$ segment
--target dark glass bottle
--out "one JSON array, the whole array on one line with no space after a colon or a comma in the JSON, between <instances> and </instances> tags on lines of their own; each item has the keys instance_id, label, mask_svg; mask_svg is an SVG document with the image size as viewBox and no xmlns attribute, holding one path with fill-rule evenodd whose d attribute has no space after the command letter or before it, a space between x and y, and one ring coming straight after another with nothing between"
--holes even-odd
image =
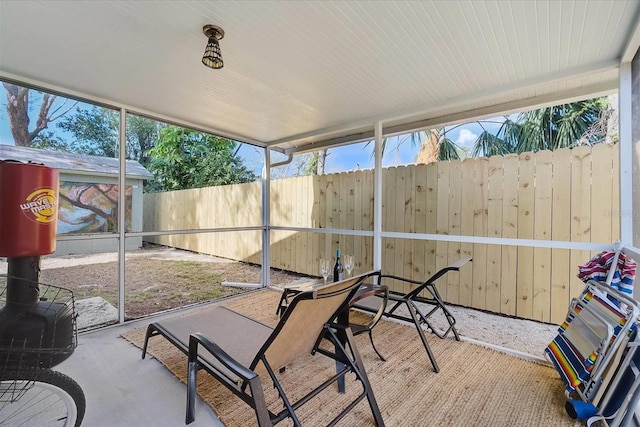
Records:
<instances>
[{"instance_id":1,"label":"dark glass bottle","mask_svg":"<svg viewBox=\"0 0 640 427\"><path fill-rule=\"evenodd\" d=\"M340 281L344 279L344 272L343 265L342 265L340 253L340 249L337 249L336 254L336 262L334 266L333 276L333 281L335 282Z\"/></svg>"}]
</instances>

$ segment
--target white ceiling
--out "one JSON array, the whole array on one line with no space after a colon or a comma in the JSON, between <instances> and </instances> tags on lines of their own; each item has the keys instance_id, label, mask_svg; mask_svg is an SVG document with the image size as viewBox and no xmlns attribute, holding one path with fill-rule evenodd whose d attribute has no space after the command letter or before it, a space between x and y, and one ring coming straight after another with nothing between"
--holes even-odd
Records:
<instances>
[{"instance_id":1,"label":"white ceiling","mask_svg":"<svg viewBox=\"0 0 640 427\"><path fill-rule=\"evenodd\" d=\"M382 120L385 133L435 126L562 101L605 94L617 90L619 64L630 61L640 45L638 25L639 0L573 1L289 1L0 1L0 77L53 89L241 140L296 151L373 136L374 122ZM220 25L227 35L220 41L225 67L220 70L207 69L200 61L207 41L201 30L204 24Z\"/></svg>"}]
</instances>

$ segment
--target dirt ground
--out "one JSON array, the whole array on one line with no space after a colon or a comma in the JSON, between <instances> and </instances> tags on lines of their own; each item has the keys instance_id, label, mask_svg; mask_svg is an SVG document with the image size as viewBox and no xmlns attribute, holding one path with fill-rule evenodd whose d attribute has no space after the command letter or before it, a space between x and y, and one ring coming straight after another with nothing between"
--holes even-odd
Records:
<instances>
[{"instance_id":1,"label":"dirt ground","mask_svg":"<svg viewBox=\"0 0 640 427\"><path fill-rule=\"evenodd\" d=\"M125 291L126 319L135 319L154 313L191 304L241 293L251 289L234 286L223 286L223 282L246 284L259 284L261 272L260 266L177 250L170 248L153 246L127 253L125 276L126 287ZM50 257L42 260L41 282L70 289L77 300L94 297L101 297L117 308L118 294L118 271L117 254L98 254L93 255ZM281 285L309 278L303 275L272 269L271 274L271 282L275 285Z\"/></svg>"}]
</instances>

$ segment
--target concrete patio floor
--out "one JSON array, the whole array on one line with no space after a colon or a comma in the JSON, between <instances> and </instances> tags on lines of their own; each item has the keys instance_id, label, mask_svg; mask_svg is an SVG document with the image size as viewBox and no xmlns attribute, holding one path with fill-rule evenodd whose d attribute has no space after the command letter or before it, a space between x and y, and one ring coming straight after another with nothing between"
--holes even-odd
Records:
<instances>
[{"instance_id":1,"label":"concrete patio floor","mask_svg":"<svg viewBox=\"0 0 640 427\"><path fill-rule=\"evenodd\" d=\"M162 316L138 320L79 334L77 347L72 355L55 369L73 378L82 388L85 394L87 405L83 426L94 427L127 427L136 426L173 427L185 425L186 387L154 358L141 359L141 351L124 339L120 338L121 334L132 329L145 326L152 321L159 320ZM198 401L196 408L196 420L189 426L194 427L224 427L208 405Z\"/></svg>"}]
</instances>

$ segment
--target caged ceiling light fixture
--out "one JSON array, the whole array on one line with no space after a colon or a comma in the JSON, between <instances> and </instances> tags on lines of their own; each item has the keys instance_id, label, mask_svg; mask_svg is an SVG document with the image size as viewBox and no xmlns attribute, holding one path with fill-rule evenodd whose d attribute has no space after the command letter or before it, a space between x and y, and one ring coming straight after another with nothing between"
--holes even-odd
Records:
<instances>
[{"instance_id":1,"label":"caged ceiling light fixture","mask_svg":"<svg viewBox=\"0 0 640 427\"><path fill-rule=\"evenodd\" d=\"M223 68L223 63L220 46L218 41L224 37L224 30L218 26L212 25L205 25L203 28L203 32L208 39L208 42L201 62L206 66L213 69L219 69Z\"/></svg>"}]
</instances>

